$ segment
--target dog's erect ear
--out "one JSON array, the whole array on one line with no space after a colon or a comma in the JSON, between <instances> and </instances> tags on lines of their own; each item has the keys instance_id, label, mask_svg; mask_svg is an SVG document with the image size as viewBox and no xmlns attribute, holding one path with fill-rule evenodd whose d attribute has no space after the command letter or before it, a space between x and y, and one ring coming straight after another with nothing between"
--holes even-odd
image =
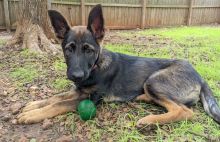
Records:
<instances>
[{"instance_id":1,"label":"dog's erect ear","mask_svg":"<svg viewBox=\"0 0 220 142\"><path fill-rule=\"evenodd\" d=\"M51 23L53 27L57 37L60 39L64 39L64 35L70 30L70 28L67 22L63 16L58 12L54 10L48 10L49 18L50 16Z\"/></svg>"},{"instance_id":2,"label":"dog's erect ear","mask_svg":"<svg viewBox=\"0 0 220 142\"><path fill-rule=\"evenodd\" d=\"M102 40L103 39L105 30L104 29L104 19L103 17L102 6L99 4L97 5L91 10L89 14L88 21L87 29L91 32L92 32L93 36L98 40Z\"/></svg>"}]
</instances>

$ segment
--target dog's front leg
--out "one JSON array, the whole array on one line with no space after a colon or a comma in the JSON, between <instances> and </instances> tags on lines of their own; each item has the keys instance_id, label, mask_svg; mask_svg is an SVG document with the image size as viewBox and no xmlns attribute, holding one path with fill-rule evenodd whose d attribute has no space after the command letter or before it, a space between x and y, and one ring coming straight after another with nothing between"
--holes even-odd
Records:
<instances>
[{"instance_id":1,"label":"dog's front leg","mask_svg":"<svg viewBox=\"0 0 220 142\"><path fill-rule=\"evenodd\" d=\"M45 119L54 117L58 115L63 114L67 112L74 111L76 111L76 108L79 102L84 99L88 98L88 95L84 94L74 94L74 97L73 97L69 99L59 100L61 101L56 100L53 104L51 101L48 100L52 100L52 98L47 100L47 102L48 104L42 107L36 108L37 109L32 109L28 111L25 111L18 115L17 120L18 118L18 123L23 124L30 124L39 122L44 120Z\"/></svg>"},{"instance_id":2,"label":"dog's front leg","mask_svg":"<svg viewBox=\"0 0 220 142\"><path fill-rule=\"evenodd\" d=\"M54 103L70 99L77 99L79 97L79 93L78 93L74 90L69 90L71 91L61 93L61 94L54 95L53 97L47 99L36 101L30 102L23 108L22 112L32 111L30 110L32 110L41 108L51 104L55 104Z\"/></svg>"}]
</instances>

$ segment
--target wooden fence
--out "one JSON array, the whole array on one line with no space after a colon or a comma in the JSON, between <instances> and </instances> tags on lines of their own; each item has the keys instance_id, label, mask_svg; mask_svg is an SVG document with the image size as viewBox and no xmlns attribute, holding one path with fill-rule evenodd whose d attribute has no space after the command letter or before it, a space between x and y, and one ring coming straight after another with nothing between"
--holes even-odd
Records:
<instances>
[{"instance_id":1,"label":"wooden fence","mask_svg":"<svg viewBox=\"0 0 220 142\"><path fill-rule=\"evenodd\" d=\"M112 29L121 29L142 28L153 27L166 26L189 25L195 25L213 23L220 23L220 0L48 0L48 5L53 9L60 11L66 18L72 26L77 25L86 25L87 21L88 14L92 7L97 4L101 3L103 7L104 16L106 21L106 26ZM6 29L15 28L16 24L16 16L18 8L18 0L0 0L0 28Z\"/></svg>"}]
</instances>

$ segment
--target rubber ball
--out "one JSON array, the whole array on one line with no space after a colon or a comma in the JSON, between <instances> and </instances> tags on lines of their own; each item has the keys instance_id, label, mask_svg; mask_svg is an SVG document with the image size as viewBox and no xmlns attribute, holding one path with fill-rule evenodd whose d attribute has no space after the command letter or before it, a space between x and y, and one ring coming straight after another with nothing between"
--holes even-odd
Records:
<instances>
[{"instance_id":1,"label":"rubber ball","mask_svg":"<svg viewBox=\"0 0 220 142\"><path fill-rule=\"evenodd\" d=\"M96 114L96 107L94 103L90 100L84 100L80 102L77 109L78 110L78 114L79 114L81 119L85 121L88 120L92 119Z\"/></svg>"}]
</instances>

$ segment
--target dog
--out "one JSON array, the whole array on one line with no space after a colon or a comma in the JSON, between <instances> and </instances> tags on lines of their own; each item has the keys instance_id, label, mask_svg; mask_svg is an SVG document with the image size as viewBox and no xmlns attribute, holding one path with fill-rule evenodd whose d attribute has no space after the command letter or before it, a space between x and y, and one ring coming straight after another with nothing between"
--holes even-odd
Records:
<instances>
[{"instance_id":1,"label":"dog","mask_svg":"<svg viewBox=\"0 0 220 142\"><path fill-rule=\"evenodd\" d=\"M60 114L63 114L70 111L76 111L77 106L81 100L89 98L96 104L98 104L102 101L109 102L120 102L137 101L152 102L157 104L166 108L167 113L156 115L149 115L139 120L136 125L140 127L150 124L161 124L174 122L193 118L193 111L190 107L200 100L202 102L205 112L213 118L216 122L220 124L220 109L215 99L211 90L207 84L196 71L187 61L175 59L165 59L149 58L130 56L123 54L111 52L101 47L102 41L104 37L105 31L103 14L101 5L96 5L90 12L89 14L87 27L80 26L70 27L64 17L58 12L54 10L50 10L48 11L52 26L57 36L62 42L62 48L67 67L67 75L68 79L74 82L76 87L73 91L68 92L55 96L46 100L37 101L27 104L22 113L18 115L18 122L24 124L28 124L40 122L47 118L51 118Z\"/></svg>"}]
</instances>

